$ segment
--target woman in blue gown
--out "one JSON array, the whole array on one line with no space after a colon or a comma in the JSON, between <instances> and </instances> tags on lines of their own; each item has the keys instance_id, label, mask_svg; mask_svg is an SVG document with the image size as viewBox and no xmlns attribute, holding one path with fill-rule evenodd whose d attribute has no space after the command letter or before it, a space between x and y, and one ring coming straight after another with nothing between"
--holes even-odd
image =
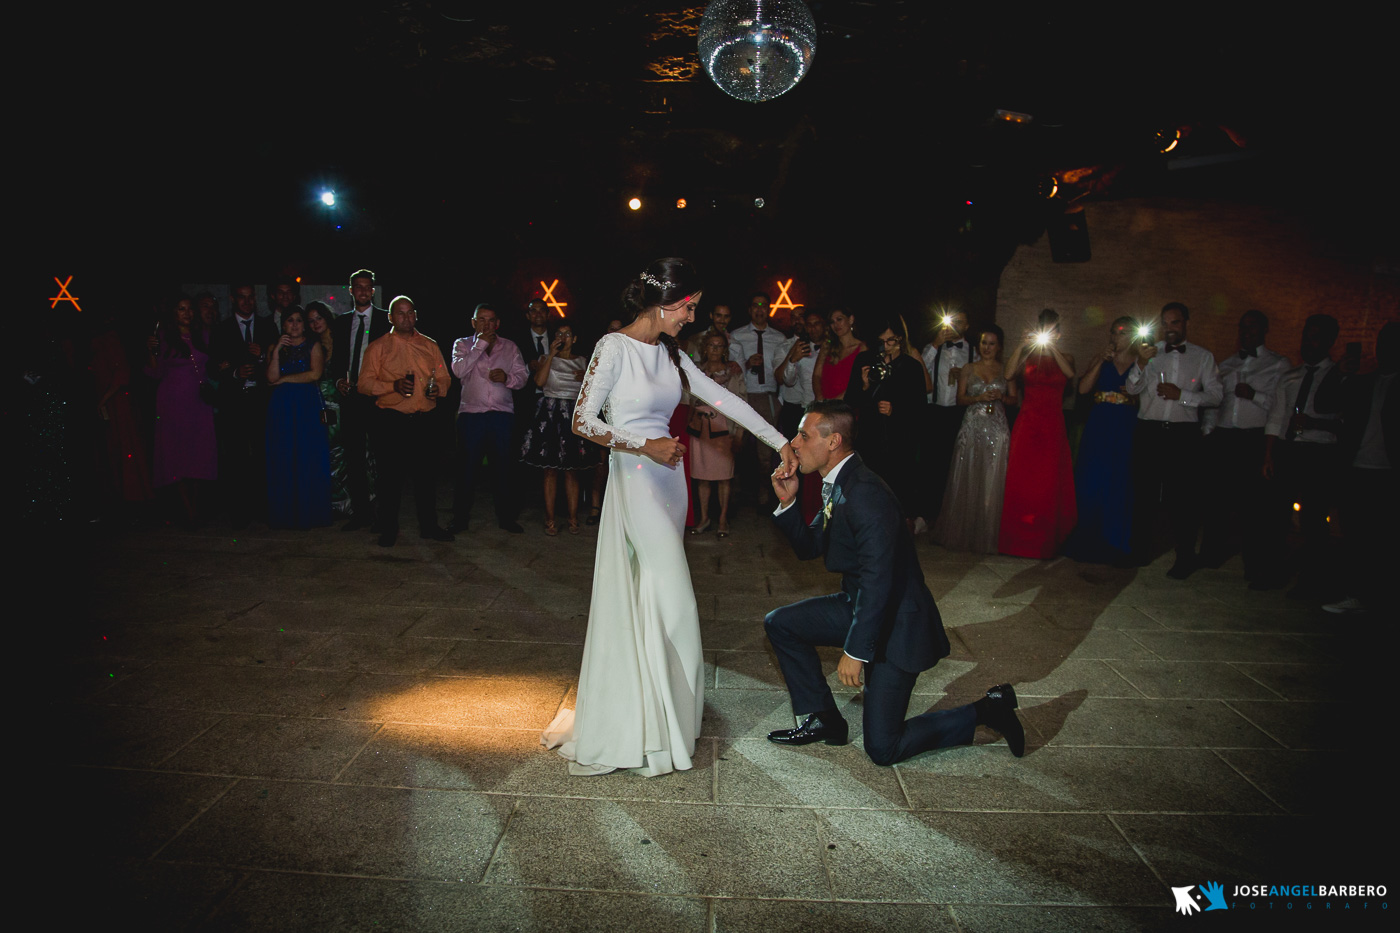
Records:
<instances>
[{"instance_id":1,"label":"woman in blue gown","mask_svg":"<svg viewBox=\"0 0 1400 933\"><path fill-rule=\"evenodd\" d=\"M318 383L324 371L325 356L319 340L308 337L304 311L295 306L282 317L283 334L270 351L267 378L273 388L268 410L266 436L268 507L269 526L276 528L307 528L331 524L329 442L321 414L323 403Z\"/></svg>"},{"instance_id":2,"label":"woman in blue gown","mask_svg":"<svg viewBox=\"0 0 1400 933\"><path fill-rule=\"evenodd\" d=\"M1078 561L1117 564L1127 560L1130 549L1133 495L1130 462L1137 412L1136 397L1125 393L1124 381L1136 358L1134 319L1125 316L1116 319L1110 327L1108 346L1079 380L1079 393L1093 395L1093 404L1084 427L1075 474L1079 514L1077 527L1065 544L1065 553Z\"/></svg>"}]
</instances>

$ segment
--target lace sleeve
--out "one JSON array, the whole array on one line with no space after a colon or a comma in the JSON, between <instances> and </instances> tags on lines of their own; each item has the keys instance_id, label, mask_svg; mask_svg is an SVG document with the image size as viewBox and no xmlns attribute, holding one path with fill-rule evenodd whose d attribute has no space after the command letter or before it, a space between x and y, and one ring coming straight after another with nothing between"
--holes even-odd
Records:
<instances>
[{"instance_id":1,"label":"lace sleeve","mask_svg":"<svg viewBox=\"0 0 1400 933\"><path fill-rule=\"evenodd\" d=\"M605 447L625 447L631 449L641 449L648 440L635 433L608 423L606 406L613 387L617 380L623 345L619 342L628 338L615 335L607 335L599 340L583 379L575 409L573 423L575 432Z\"/></svg>"},{"instance_id":2,"label":"lace sleeve","mask_svg":"<svg viewBox=\"0 0 1400 933\"><path fill-rule=\"evenodd\" d=\"M689 358L683 356L681 361L689 379L691 392L695 398L708 404L730 420L750 431L765 444L775 450L780 450L788 442L779 432L742 399L706 376Z\"/></svg>"}]
</instances>

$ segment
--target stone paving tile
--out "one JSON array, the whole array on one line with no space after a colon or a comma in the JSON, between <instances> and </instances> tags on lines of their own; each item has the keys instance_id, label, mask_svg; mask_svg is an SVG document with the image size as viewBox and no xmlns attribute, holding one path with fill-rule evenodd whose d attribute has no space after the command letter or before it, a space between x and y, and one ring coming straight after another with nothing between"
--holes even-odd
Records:
<instances>
[{"instance_id":1,"label":"stone paving tile","mask_svg":"<svg viewBox=\"0 0 1400 933\"><path fill-rule=\"evenodd\" d=\"M521 798L484 880L488 883L645 893L824 899L831 895L818 844L817 822L810 811L745 807L679 806L634 801Z\"/></svg>"},{"instance_id":2,"label":"stone paving tile","mask_svg":"<svg viewBox=\"0 0 1400 933\"><path fill-rule=\"evenodd\" d=\"M1194 747L1276 747L1278 743L1222 702L1211 700L1158 700L1102 699L1087 697L1080 705L1076 713L1068 718L1052 744L1065 746Z\"/></svg>"},{"instance_id":3,"label":"stone paving tile","mask_svg":"<svg viewBox=\"0 0 1400 933\"><path fill-rule=\"evenodd\" d=\"M692 768L651 779L623 771L594 778L569 775L566 760L541 745L539 731L398 725L389 725L381 731L340 778L342 782L430 788L473 790L498 794L646 800L701 803L713 802L714 739L699 739Z\"/></svg>"},{"instance_id":4,"label":"stone paving tile","mask_svg":"<svg viewBox=\"0 0 1400 933\"><path fill-rule=\"evenodd\" d=\"M513 729L541 728L552 720L568 688L558 679L525 678L507 681L495 676L458 676L357 674L336 690L327 693L314 715L340 719Z\"/></svg>"},{"instance_id":5,"label":"stone paving tile","mask_svg":"<svg viewBox=\"0 0 1400 933\"><path fill-rule=\"evenodd\" d=\"M447 676L457 675L499 679L506 682L527 680L557 682L568 684L577 682L582 662L582 645L510 641L466 642L455 642L435 669L435 673Z\"/></svg>"},{"instance_id":6,"label":"stone paving tile","mask_svg":"<svg viewBox=\"0 0 1400 933\"><path fill-rule=\"evenodd\" d=\"M257 595L228 600L200 593L171 592L158 595L118 600L94 600L93 616L99 625L115 623L179 623L195 625L219 626L254 609L262 600Z\"/></svg>"},{"instance_id":7,"label":"stone paving tile","mask_svg":"<svg viewBox=\"0 0 1400 933\"><path fill-rule=\"evenodd\" d=\"M1152 658L1158 656L1138 639L1142 632L1122 633L1114 631L1082 630L1068 630L1050 627L1037 614L1033 617L976 625L963 625L956 628L958 636L972 657L1047 659L1077 658L1082 660Z\"/></svg>"},{"instance_id":8,"label":"stone paving tile","mask_svg":"<svg viewBox=\"0 0 1400 933\"><path fill-rule=\"evenodd\" d=\"M761 627L764 617L773 609L799 598L802 594L795 594L788 598L775 598L770 595L737 593L727 591L715 595L715 606L713 618L748 620ZM819 592L805 595L821 595Z\"/></svg>"},{"instance_id":9,"label":"stone paving tile","mask_svg":"<svg viewBox=\"0 0 1400 933\"><path fill-rule=\"evenodd\" d=\"M521 611L498 609L468 610L435 608L428 611L404 634L420 638L448 638L453 639L557 642L583 645L588 619L585 606L583 611L566 614L562 612Z\"/></svg>"},{"instance_id":10,"label":"stone paving tile","mask_svg":"<svg viewBox=\"0 0 1400 933\"><path fill-rule=\"evenodd\" d=\"M1056 628L1071 629L1093 628L1102 631L1160 630L1162 625L1138 607L1113 604L1104 606L1097 603L1087 604L1077 601L1036 600L1035 608L1048 623Z\"/></svg>"},{"instance_id":11,"label":"stone paving tile","mask_svg":"<svg viewBox=\"0 0 1400 933\"><path fill-rule=\"evenodd\" d=\"M1302 879L1358 878L1374 876L1374 854L1356 851L1356 826L1302 816L1192 815L1153 815L1125 814L1112 817L1127 838L1168 885L1198 884L1205 880L1243 883L1306 883ZM1359 862L1371 864L1366 874L1347 875Z\"/></svg>"},{"instance_id":12,"label":"stone paving tile","mask_svg":"<svg viewBox=\"0 0 1400 933\"><path fill-rule=\"evenodd\" d=\"M793 718L789 696L785 691L753 689L720 689L707 691L700 735L724 738L765 738L770 731L793 728ZM853 691L843 687L844 693L835 693L838 706L853 726L852 741L860 718L859 710L852 711L848 707Z\"/></svg>"},{"instance_id":13,"label":"stone paving tile","mask_svg":"<svg viewBox=\"0 0 1400 933\"><path fill-rule=\"evenodd\" d=\"M56 823L68 830L58 838L77 841L68 856L74 851L100 853L102 858L150 858L188 823L223 795L235 783L229 778L96 768L71 768L50 777L55 786L46 790L62 789L62 810L55 814Z\"/></svg>"},{"instance_id":14,"label":"stone paving tile","mask_svg":"<svg viewBox=\"0 0 1400 933\"><path fill-rule=\"evenodd\" d=\"M1299 663L1336 660L1319 653L1326 648L1315 640L1280 634L1255 634L1200 632L1159 632L1142 631L1133 633L1134 638L1164 660L1197 661Z\"/></svg>"},{"instance_id":15,"label":"stone paving tile","mask_svg":"<svg viewBox=\"0 0 1400 933\"><path fill-rule=\"evenodd\" d=\"M401 606L437 607L463 609L485 609L503 592L500 585L404 583L385 592L377 601L386 605Z\"/></svg>"},{"instance_id":16,"label":"stone paving tile","mask_svg":"<svg viewBox=\"0 0 1400 933\"><path fill-rule=\"evenodd\" d=\"M719 669L718 686L722 688L745 689L773 689L786 691L785 682L771 650L717 651L715 655ZM822 647L817 649L833 689L838 683L834 671L842 652L840 648Z\"/></svg>"},{"instance_id":17,"label":"stone paving tile","mask_svg":"<svg viewBox=\"0 0 1400 933\"><path fill-rule=\"evenodd\" d=\"M161 858L269 870L336 873L376 877L479 881L504 826L511 806L508 799L470 793L284 782L257 779L241 781L161 852Z\"/></svg>"},{"instance_id":18,"label":"stone paving tile","mask_svg":"<svg viewBox=\"0 0 1400 933\"><path fill-rule=\"evenodd\" d=\"M153 768L196 737L221 721L222 714L171 710L144 710L137 716L126 708L97 705L83 705L65 709L57 718L62 737L54 742L58 755L74 764L98 765L131 768Z\"/></svg>"},{"instance_id":19,"label":"stone paving tile","mask_svg":"<svg viewBox=\"0 0 1400 933\"><path fill-rule=\"evenodd\" d=\"M1250 699L1277 700L1279 695L1226 662L1196 661L1137 661L1115 660L1105 663L1144 696L1153 698Z\"/></svg>"},{"instance_id":20,"label":"stone paving tile","mask_svg":"<svg viewBox=\"0 0 1400 933\"><path fill-rule=\"evenodd\" d=\"M1051 746L1034 750L1019 760L997 747L974 748L961 755L921 755L897 766L913 807L922 809L1113 812L1278 812L1278 807L1210 750L1174 749L1059 748Z\"/></svg>"},{"instance_id":21,"label":"stone paving tile","mask_svg":"<svg viewBox=\"0 0 1400 933\"><path fill-rule=\"evenodd\" d=\"M254 930L339 933L343 931L424 930L470 933L610 933L632 930L675 931L679 933L709 933L707 902L700 898L653 897L570 891L539 890L507 886L417 881L397 881L276 873L255 873L225 902L202 929L212 931Z\"/></svg>"},{"instance_id":22,"label":"stone paving tile","mask_svg":"<svg viewBox=\"0 0 1400 933\"><path fill-rule=\"evenodd\" d=\"M716 619L702 615L700 622L702 644L732 650L757 651L765 652L769 650L762 619Z\"/></svg>"},{"instance_id":23,"label":"stone paving tile","mask_svg":"<svg viewBox=\"0 0 1400 933\"><path fill-rule=\"evenodd\" d=\"M996 933L1009 930L1033 930L1037 933L1123 933L1127 931L1145 931L1180 930L1181 917L1174 912L1171 892L1164 887L1166 894L1162 904L1152 907L1076 907L1014 906L971 904L959 904L949 909L961 933Z\"/></svg>"},{"instance_id":24,"label":"stone paving tile","mask_svg":"<svg viewBox=\"0 0 1400 933\"><path fill-rule=\"evenodd\" d=\"M718 769L718 802L728 804L735 803L774 806L803 806L858 807L884 809L906 808L909 804L893 769L874 767L858 743L835 747L819 743L801 747L782 747L763 739L721 740Z\"/></svg>"},{"instance_id":25,"label":"stone paving tile","mask_svg":"<svg viewBox=\"0 0 1400 933\"><path fill-rule=\"evenodd\" d=\"M391 636L401 634L426 614L423 607L377 605L367 602L338 600L329 602L297 602L265 601L239 616L236 625L241 628L258 628L275 630L384 635Z\"/></svg>"},{"instance_id":26,"label":"stone paving tile","mask_svg":"<svg viewBox=\"0 0 1400 933\"><path fill-rule=\"evenodd\" d=\"M692 583L695 594L724 594L754 596L765 599L772 599L768 574L724 574L702 573L692 575ZM774 599L774 606L781 604Z\"/></svg>"},{"instance_id":27,"label":"stone paving tile","mask_svg":"<svg viewBox=\"0 0 1400 933\"><path fill-rule=\"evenodd\" d=\"M104 648L114 656L239 665L268 664L286 666L302 661L308 653L326 641L320 633L266 631L237 627L238 619L218 627L165 623L124 625L108 637Z\"/></svg>"},{"instance_id":28,"label":"stone paving tile","mask_svg":"<svg viewBox=\"0 0 1400 933\"><path fill-rule=\"evenodd\" d=\"M441 640L399 636L336 634L325 637L314 651L301 660L299 667L303 669L406 674L428 671L436 667L453 647L452 643Z\"/></svg>"},{"instance_id":29,"label":"stone paving tile","mask_svg":"<svg viewBox=\"0 0 1400 933\"><path fill-rule=\"evenodd\" d=\"M832 810L820 811L834 896L841 899L866 900L1043 904L1140 905L1161 894L1160 884L1107 818L1101 815L1021 813L1017 814Z\"/></svg>"},{"instance_id":30,"label":"stone paving tile","mask_svg":"<svg viewBox=\"0 0 1400 933\"><path fill-rule=\"evenodd\" d=\"M309 715L324 702L325 696L341 688L353 676L342 672L290 670L256 666L175 664L171 662L157 662L125 679L100 695L100 702L111 705L295 716Z\"/></svg>"},{"instance_id":31,"label":"stone paving tile","mask_svg":"<svg viewBox=\"0 0 1400 933\"><path fill-rule=\"evenodd\" d=\"M1262 684L1275 695L1288 700L1318 701L1339 699L1348 696L1354 689L1357 676L1356 668L1341 664L1307 663L1286 664L1233 662L1232 666L1241 673Z\"/></svg>"},{"instance_id":32,"label":"stone paving tile","mask_svg":"<svg viewBox=\"0 0 1400 933\"><path fill-rule=\"evenodd\" d=\"M1339 801L1365 800L1369 795L1366 789L1357 790L1355 776L1365 773L1373 755L1366 745L1325 751L1303 751L1279 749L1226 749L1215 752L1287 812L1297 814L1326 814L1335 812Z\"/></svg>"},{"instance_id":33,"label":"stone paving tile","mask_svg":"<svg viewBox=\"0 0 1400 933\"><path fill-rule=\"evenodd\" d=\"M1273 702L1231 701L1229 705L1247 719L1287 748L1298 750L1339 749L1359 742L1374 741L1375 723L1357 720L1354 706L1345 703Z\"/></svg>"},{"instance_id":34,"label":"stone paving tile","mask_svg":"<svg viewBox=\"0 0 1400 933\"><path fill-rule=\"evenodd\" d=\"M497 597L488 604L480 607L495 610L544 613L569 616L582 615L586 618L591 596L591 587L567 588L545 584L533 585L527 591L515 587L503 588ZM473 608L458 605L456 608Z\"/></svg>"},{"instance_id":35,"label":"stone paving tile","mask_svg":"<svg viewBox=\"0 0 1400 933\"><path fill-rule=\"evenodd\" d=\"M242 877L238 872L218 867L172 864L127 858L114 860L100 859L84 880L84 890L81 897L66 899L61 908L63 927L76 930L117 929L168 930L200 929L199 922L238 885Z\"/></svg>"},{"instance_id":36,"label":"stone paving tile","mask_svg":"<svg viewBox=\"0 0 1400 933\"><path fill-rule=\"evenodd\" d=\"M380 727L372 723L268 717L228 716L161 764L164 769L186 772L329 781L354 757Z\"/></svg>"},{"instance_id":37,"label":"stone paving tile","mask_svg":"<svg viewBox=\"0 0 1400 933\"><path fill-rule=\"evenodd\" d=\"M1271 611L1257 606L1244 607L1229 605L1181 605L1171 602L1157 602L1143 608L1143 612L1161 624L1164 629L1181 631L1262 633L1316 633L1319 627L1316 613L1302 610Z\"/></svg>"},{"instance_id":38,"label":"stone paving tile","mask_svg":"<svg viewBox=\"0 0 1400 933\"><path fill-rule=\"evenodd\" d=\"M955 933L959 928L945 907L922 904L879 904L801 900L795 901L754 900L725 898L715 900L715 933L785 933L789 931L820 931L824 933L876 933L880 931L902 930L935 933Z\"/></svg>"}]
</instances>

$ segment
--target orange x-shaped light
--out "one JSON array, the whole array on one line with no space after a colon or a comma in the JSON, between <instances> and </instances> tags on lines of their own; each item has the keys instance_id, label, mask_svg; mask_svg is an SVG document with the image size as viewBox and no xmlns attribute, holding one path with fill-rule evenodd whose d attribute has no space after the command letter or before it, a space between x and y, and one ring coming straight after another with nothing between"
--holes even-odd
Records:
<instances>
[{"instance_id":1,"label":"orange x-shaped light","mask_svg":"<svg viewBox=\"0 0 1400 933\"><path fill-rule=\"evenodd\" d=\"M74 306L76 310L81 311L78 301L69 291L68 287L74 276L71 275L65 280L60 281L56 275L53 279L59 284L60 290L58 295L54 296L51 300L51 309L56 307L59 301L66 300L71 302Z\"/></svg>"},{"instance_id":2,"label":"orange x-shaped light","mask_svg":"<svg viewBox=\"0 0 1400 933\"><path fill-rule=\"evenodd\" d=\"M560 317L564 317L564 309L568 303L559 301L553 297L553 290L559 283L559 279L556 278L552 284L546 285L541 279L540 284L544 291L543 301L557 312Z\"/></svg>"},{"instance_id":3,"label":"orange x-shaped light","mask_svg":"<svg viewBox=\"0 0 1400 933\"><path fill-rule=\"evenodd\" d=\"M775 282L780 292L779 299L770 306L773 310L785 308L795 310L803 306L803 304L793 302L789 296L788 291L794 279L790 278L786 283L779 281Z\"/></svg>"}]
</instances>

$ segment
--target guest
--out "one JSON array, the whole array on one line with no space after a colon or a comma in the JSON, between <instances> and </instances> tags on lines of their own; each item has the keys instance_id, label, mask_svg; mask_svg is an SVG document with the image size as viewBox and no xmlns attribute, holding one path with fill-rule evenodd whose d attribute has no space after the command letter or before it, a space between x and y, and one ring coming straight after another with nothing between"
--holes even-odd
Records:
<instances>
[{"instance_id":1,"label":"guest","mask_svg":"<svg viewBox=\"0 0 1400 933\"><path fill-rule=\"evenodd\" d=\"M998 550L1007 555L1044 559L1054 556L1075 525L1076 513L1074 481L1063 411L1064 388L1075 373L1073 357L1059 350L1059 313L1047 308L1039 313L1037 330L1027 333L1021 347L1007 362L1004 373L1008 383L1019 379L1016 395L1021 398L1021 411L1011 431Z\"/></svg>"},{"instance_id":2,"label":"guest","mask_svg":"<svg viewBox=\"0 0 1400 933\"><path fill-rule=\"evenodd\" d=\"M412 477L420 539L452 542L453 535L439 526L436 516L435 464L432 415L450 377L436 342L417 331L417 311L411 299L402 295L390 302L389 315L393 326L389 333L370 343L359 371L356 391L375 400L370 436L374 446L378 477L377 485L379 546L394 547L399 532L399 509L404 479Z\"/></svg>"},{"instance_id":3,"label":"guest","mask_svg":"<svg viewBox=\"0 0 1400 933\"><path fill-rule=\"evenodd\" d=\"M1137 418L1137 398L1124 390L1127 374L1137 359L1135 325L1134 319L1123 315L1110 324L1107 345L1077 383L1080 394L1092 394L1093 402L1081 439L1075 473L1075 484L1078 524L1066 542L1064 552L1077 561L1118 565L1129 563L1131 552L1132 502L1131 460L1133 436Z\"/></svg>"},{"instance_id":4,"label":"guest","mask_svg":"<svg viewBox=\"0 0 1400 933\"><path fill-rule=\"evenodd\" d=\"M747 402L771 426L777 427L780 404L774 370L784 357L788 337L775 326L770 326L770 309L767 297L761 293L752 296L749 307L750 322L730 332L731 353L743 367ZM773 467L773 452L753 437L745 437L743 444L752 452L752 459L745 457L746 461L757 464L752 486L756 492L758 506L763 509L768 503L770 484L768 476Z\"/></svg>"},{"instance_id":5,"label":"guest","mask_svg":"<svg viewBox=\"0 0 1400 933\"><path fill-rule=\"evenodd\" d=\"M325 361L322 377L317 384L322 398L323 416L328 438L330 463L330 486L332 512L348 514L351 504L348 476L342 439L342 397L336 387L336 379L331 375L333 362L336 356L333 332L333 314L327 304L313 299L304 309L307 327L311 335L320 342ZM374 475L372 458L368 458L366 468L372 483Z\"/></svg>"},{"instance_id":6,"label":"guest","mask_svg":"<svg viewBox=\"0 0 1400 933\"><path fill-rule=\"evenodd\" d=\"M792 340L783 361L775 370L775 377L781 385L780 394L783 402L778 428L789 439L795 435L802 416L806 409L815 399L813 381L815 366L828 340L829 331L825 315L809 307L802 316L803 332ZM799 505L807 522L812 520L821 506L819 478L811 473L800 477Z\"/></svg>"},{"instance_id":7,"label":"guest","mask_svg":"<svg viewBox=\"0 0 1400 933\"><path fill-rule=\"evenodd\" d=\"M201 292L196 295L194 299L196 307L196 325L201 337L207 345L212 338L213 331L219 320L218 302L209 292Z\"/></svg>"},{"instance_id":8,"label":"guest","mask_svg":"<svg viewBox=\"0 0 1400 933\"><path fill-rule=\"evenodd\" d=\"M1266 316L1257 310L1246 311L1238 323L1238 351L1218 363L1223 395L1219 406L1202 410L1203 451L1211 480L1204 497L1206 505L1200 560L1205 567L1220 567L1233 551L1230 545L1231 519L1238 516L1245 576L1251 580L1265 570L1260 564L1266 547L1265 530L1268 525L1265 482L1260 471L1264 450L1264 429L1279 381L1291 366L1287 357L1263 346L1270 325Z\"/></svg>"},{"instance_id":9,"label":"guest","mask_svg":"<svg viewBox=\"0 0 1400 933\"><path fill-rule=\"evenodd\" d=\"M218 437L220 482L231 524L235 530L245 527L256 517L260 517L266 504L266 415L269 392L266 381L266 355L278 336L269 319L256 316L256 291L254 285L234 284L230 289L234 312L232 317L215 325L210 349L211 371L218 379Z\"/></svg>"},{"instance_id":10,"label":"guest","mask_svg":"<svg viewBox=\"0 0 1400 933\"><path fill-rule=\"evenodd\" d=\"M998 548L1010 436L1003 401L1014 388L1005 379L1002 359L1003 331L995 325L986 326L978 336L979 359L960 368L956 403L965 413L952 451L947 488L942 497L942 509L932 530L932 540L951 550L996 553Z\"/></svg>"},{"instance_id":11,"label":"guest","mask_svg":"<svg viewBox=\"0 0 1400 933\"><path fill-rule=\"evenodd\" d=\"M710 335L721 335L728 344L729 338L729 328L731 320L731 310L729 306L724 304L717 304L710 310L710 322L707 328L691 337L686 341L684 346L687 353L697 365L703 360L703 344Z\"/></svg>"},{"instance_id":12,"label":"guest","mask_svg":"<svg viewBox=\"0 0 1400 933\"><path fill-rule=\"evenodd\" d=\"M1400 487L1395 480L1395 466L1400 463L1400 401L1396 373L1400 368L1400 323L1390 321L1381 328L1374 347L1378 368L1369 374L1359 375L1359 345L1352 345L1332 373L1338 378L1325 379L1317 391L1319 410L1339 410L1342 417L1342 448L1350 467L1342 484L1344 569L1340 575L1347 597L1321 607L1333 615L1379 611L1396 602L1387 576L1400 562L1394 529L1400 525Z\"/></svg>"},{"instance_id":13,"label":"guest","mask_svg":"<svg viewBox=\"0 0 1400 933\"><path fill-rule=\"evenodd\" d=\"M512 534L524 533L518 522L518 496L512 468L519 448L511 445L514 420L514 391L524 387L529 374L521 352L512 340L499 336L499 320L496 310L485 302L476 307L472 320L474 335L456 340L452 356L452 371L462 383L457 425L459 465L454 492L454 518L451 531L468 531L475 495L475 478L484 458L488 460L493 475L494 503L498 527Z\"/></svg>"},{"instance_id":14,"label":"guest","mask_svg":"<svg viewBox=\"0 0 1400 933\"><path fill-rule=\"evenodd\" d=\"M194 527L198 518L199 484L216 479L218 475L218 455L212 403L205 397L212 394L204 385L210 357L194 326L195 310L191 299L181 297L172 305L168 316L148 342L150 356L146 372L157 381L153 469L153 484L156 488L173 487L179 499L186 527Z\"/></svg>"},{"instance_id":15,"label":"guest","mask_svg":"<svg viewBox=\"0 0 1400 933\"><path fill-rule=\"evenodd\" d=\"M376 525L371 490L377 487L377 474L371 471L373 455L369 441L369 426L377 417L375 399L357 391L359 375L369 345L387 334L390 328L390 317L384 309L372 305L376 286L375 273L368 269L357 269L349 277L349 286L354 308L332 321L333 345L342 349L330 357L326 376L335 380L341 403L338 440L343 452L342 462L350 517L343 530L375 529Z\"/></svg>"},{"instance_id":16,"label":"guest","mask_svg":"<svg viewBox=\"0 0 1400 933\"><path fill-rule=\"evenodd\" d=\"M1342 424L1336 411L1318 407L1316 393L1335 366L1330 354L1339 332L1338 320L1327 314L1314 314L1305 321L1300 352L1303 363L1281 377L1265 426L1264 477L1273 480L1272 514L1266 537L1269 546L1263 560L1264 567L1250 588L1265 589L1283 585L1288 572L1284 541L1291 516L1296 511L1304 546L1297 558L1298 582L1289 596L1318 602L1338 595L1329 591L1325 549L1329 533L1327 518L1341 466L1339 440Z\"/></svg>"},{"instance_id":17,"label":"guest","mask_svg":"<svg viewBox=\"0 0 1400 933\"><path fill-rule=\"evenodd\" d=\"M925 438L922 452L924 472L927 478L927 500L922 511L929 515L939 515L950 469L953 447L964 417L963 408L957 401L957 388L962 370L972 358L972 347L965 337L969 329L967 315L961 311L951 311L942 315L933 341L922 349L922 359L928 372L931 385L930 405L925 409L926 425L922 433Z\"/></svg>"},{"instance_id":18,"label":"guest","mask_svg":"<svg viewBox=\"0 0 1400 933\"><path fill-rule=\"evenodd\" d=\"M1163 307L1158 324L1164 339L1155 345L1146 339L1137 343L1138 361L1129 369L1124 385L1125 391L1139 398L1138 422L1133 439L1133 562L1143 567L1150 562L1159 503L1169 511L1176 558L1167 576L1184 581L1196 568L1195 544L1200 521L1198 483L1201 466L1199 420L1200 410L1218 405L1223 395L1216 362L1206 349L1186 342L1190 313L1185 305L1174 301Z\"/></svg>"},{"instance_id":19,"label":"guest","mask_svg":"<svg viewBox=\"0 0 1400 933\"><path fill-rule=\"evenodd\" d=\"M304 311L295 304L282 310L283 334L271 348L266 375L272 390L267 417L267 457L268 521L270 527L303 529L331 524L330 468L328 439L322 419L322 396L318 384L325 368L325 355L319 340L307 332Z\"/></svg>"},{"instance_id":20,"label":"guest","mask_svg":"<svg viewBox=\"0 0 1400 933\"><path fill-rule=\"evenodd\" d=\"M540 366L536 368L532 381L543 390L535 415L527 428L522 441L521 462L542 469L546 518L545 533L555 537L558 533L555 515L559 472L564 474L569 534L579 534L580 471L592 470L596 464L596 446L573 433L572 426L574 409L587 360L574 353L575 336L571 325L562 323L548 345Z\"/></svg>"},{"instance_id":21,"label":"guest","mask_svg":"<svg viewBox=\"0 0 1400 933\"><path fill-rule=\"evenodd\" d=\"M927 396L926 376L921 361L909 353L907 329L902 318L896 317L891 325L879 327L877 338L880 349L864 351L855 358L853 378L844 398L858 412L860 431L858 448L868 467L888 483L898 499L911 528L918 509L914 442L923 423Z\"/></svg>"},{"instance_id":22,"label":"guest","mask_svg":"<svg viewBox=\"0 0 1400 933\"><path fill-rule=\"evenodd\" d=\"M833 310L828 316L827 322L830 335L824 351L818 353L813 372L813 392L816 400L834 400L843 399L850 382L856 355L867 350L866 344L855 335L855 317L841 310Z\"/></svg>"},{"instance_id":23,"label":"guest","mask_svg":"<svg viewBox=\"0 0 1400 933\"><path fill-rule=\"evenodd\" d=\"M731 425L719 409L693 398L690 402L688 432L691 439L688 454L691 464L690 472L698 487L699 520L690 530L690 534L702 534L710 528L710 504L711 482L716 483L719 507L717 535L726 538L730 532L728 517L731 481L734 474L734 450L730 439ZM729 342L722 334L712 334L703 342L703 356L698 365L700 370L719 386L732 392L741 399L745 398L743 372L738 363L728 360Z\"/></svg>"}]
</instances>

